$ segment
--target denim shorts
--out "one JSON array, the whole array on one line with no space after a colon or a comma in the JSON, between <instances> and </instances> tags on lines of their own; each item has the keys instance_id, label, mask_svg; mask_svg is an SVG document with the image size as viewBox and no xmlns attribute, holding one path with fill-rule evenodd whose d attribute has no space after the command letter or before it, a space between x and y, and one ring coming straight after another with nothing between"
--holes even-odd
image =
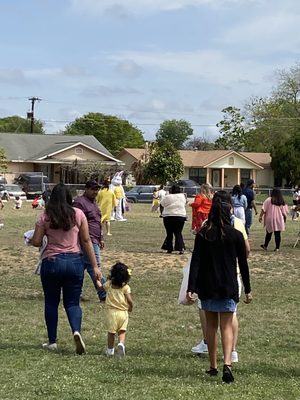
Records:
<instances>
[{"instance_id":1,"label":"denim shorts","mask_svg":"<svg viewBox=\"0 0 300 400\"><path fill-rule=\"evenodd\" d=\"M204 300L201 300L201 306L202 310L206 311L215 312L235 312L237 307L237 303L232 299L208 299Z\"/></svg>"}]
</instances>

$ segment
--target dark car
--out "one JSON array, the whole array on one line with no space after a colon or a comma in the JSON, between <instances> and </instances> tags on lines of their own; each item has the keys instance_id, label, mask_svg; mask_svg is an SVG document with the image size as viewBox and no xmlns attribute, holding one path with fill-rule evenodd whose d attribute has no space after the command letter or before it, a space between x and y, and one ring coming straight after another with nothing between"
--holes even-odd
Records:
<instances>
[{"instance_id":1,"label":"dark car","mask_svg":"<svg viewBox=\"0 0 300 400\"><path fill-rule=\"evenodd\" d=\"M19 185L23 190L26 194L28 199L32 199L37 195L42 195L42 194L45 190L49 189L49 181L47 176L43 175L40 173L32 173L28 172L20 175L15 179L15 183Z\"/></svg>"},{"instance_id":2,"label":"dark car","mask_svg":"<svg viewBox=\"0 0 300 400\"><path fill-rule=\"evenodd\" d=\"M157 189L160 187L157 185L138 185L127 191L125 193L126 197L128 201L135 203L151 203L153 199L153 192L155 188Z\"/></svg>"},{"instance_id":3,"label":"dark car","mask_svg":"<svg viewBox=\"0 0 300 400\"><path fill-rule=\"evenodd\" d=\"M200 185L196 182L193 180L187 179L183 179L172 183L168 183L166 190L170 190L171 186L175 184L180 186L181 191L187 195L187 197L195 197L196 194L199 193L200 189Z\"/></svg>"}]
</instances>

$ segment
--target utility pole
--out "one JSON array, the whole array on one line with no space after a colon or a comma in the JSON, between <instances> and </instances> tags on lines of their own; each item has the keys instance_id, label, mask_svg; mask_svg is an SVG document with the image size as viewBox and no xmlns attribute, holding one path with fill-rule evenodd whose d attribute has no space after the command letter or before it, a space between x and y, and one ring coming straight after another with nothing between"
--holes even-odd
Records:
<instances>
[{"instance_id":1,"label":"utility pole","mask_svg":"<svg viewBox=\"0 0 300 400\"><path fill-rule=\"evenodd\" d=\"M29 119L31 120L30 133L33 133L34 121L34 106L36 101L40 101L43 99L36 97L32 97L27 100L31 101L31 111L29 112L27 112L27 119Z\"/></svg>"}]
</instances>

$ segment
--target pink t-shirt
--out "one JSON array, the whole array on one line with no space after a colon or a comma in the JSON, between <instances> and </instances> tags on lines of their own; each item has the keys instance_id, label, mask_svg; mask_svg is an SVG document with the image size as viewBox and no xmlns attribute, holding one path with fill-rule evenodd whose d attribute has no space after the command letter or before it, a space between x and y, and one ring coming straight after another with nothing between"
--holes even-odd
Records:
<instances>
[{"instance_id":1,"label":"pink t-shirt","mask_svg":"<svg viewBox=\"0 0 300 400\"><path fill-rule=\"evenodd\" d=\"M48 242L46 247L42 255L43 259L47 257L55 255L61 253L77 253L81 251L79 240L79 229L82 223L86 218L84 214L81 209L74 208L75 212L76 223L69 231L65 231L61 229L52 229L49 227L50 223L47 216L45 212L39 216L38 220L36 224L41 227L45 228L45 234L47 237Z\"/></svg>"},{"instance_id":2,"label":"pink t-shirt","mask_svg":"<svg viewBox=\"0 0 300 400\"><path fill-rule=\"evenodd\" d=\"M288 214L289 210L287 205L284 205L278 206L271 203L271 197L268 197L264 202L262 208L263 209L265 213L264 218L264 225L269 233L276 231L283 231L285 230L285 226L284 217L286 218Z\"/></svg>"}]
</instances>

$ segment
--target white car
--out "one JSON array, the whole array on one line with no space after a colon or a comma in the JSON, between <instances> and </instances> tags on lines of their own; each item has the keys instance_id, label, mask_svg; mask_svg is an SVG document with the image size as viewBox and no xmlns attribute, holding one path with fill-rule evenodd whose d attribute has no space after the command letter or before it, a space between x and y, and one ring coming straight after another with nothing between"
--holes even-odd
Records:
<instances>
[{"instance_id":1,"label":"white car","mask_svg":"<svg viewBox=\"0 0 300 400\"><path fill-rule=\"evenodd\" d=\"M27 200L26 194L18 185L14 184L4 184L6 185L1 185L0 196L3 199L7 198L7 194L9 199L14 199L17 197L18 197L22 200Z\"/></svg>"}]
</instances>

